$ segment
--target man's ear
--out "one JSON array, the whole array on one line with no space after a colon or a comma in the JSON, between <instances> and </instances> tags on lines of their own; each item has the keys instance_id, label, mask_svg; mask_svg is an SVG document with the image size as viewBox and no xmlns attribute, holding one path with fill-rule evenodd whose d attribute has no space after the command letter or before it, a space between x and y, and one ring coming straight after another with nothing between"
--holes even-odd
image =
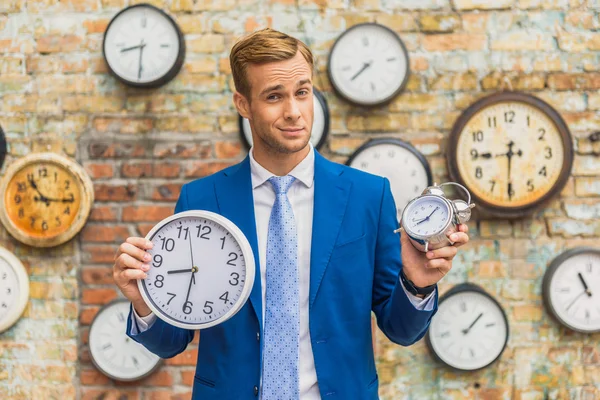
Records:
<instances>
[{"instance_id":1,"label":"man's ear","mask_svg":"<svg viewBox=\"0 0 600 400\"><path fill-rule=\"evenodd\" d=\"M248 119L250 115L250 106L248 100L245 98L246 97L237 91L235 91L233 95L233 98L234 104L239 114L243 117Z\"/></svg>"}]
</instances>

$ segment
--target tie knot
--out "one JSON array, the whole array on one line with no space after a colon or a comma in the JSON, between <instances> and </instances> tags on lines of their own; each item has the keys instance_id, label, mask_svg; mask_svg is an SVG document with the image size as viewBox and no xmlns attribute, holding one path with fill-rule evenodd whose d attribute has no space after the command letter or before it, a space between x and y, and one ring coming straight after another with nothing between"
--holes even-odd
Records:
<instances>
[{"instance_id":1,"label":"tie knot","mask_svg":"<svg viewBox=\"0 0 600 400\"><path fill-rule=\"evenodd\" d=\"M287 175L279 177L275 176L269 178L269 182L271 183L276 194L286 194L291 185L295 180L294 176Z\"/></svg>"}]
</instances>

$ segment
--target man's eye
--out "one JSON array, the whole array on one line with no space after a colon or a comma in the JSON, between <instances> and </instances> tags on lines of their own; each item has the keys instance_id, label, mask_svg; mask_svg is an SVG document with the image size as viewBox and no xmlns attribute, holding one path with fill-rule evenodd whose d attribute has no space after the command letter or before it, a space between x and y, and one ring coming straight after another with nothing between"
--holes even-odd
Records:
<instances>
[{"instance_id":1,"label":"man's eye","mask_svg":"<svg viewBox=\"0 0 600 400\"><path fill-rule=\"evenodd\" d=\"M300 95L305 95L309 94L308 90L302 90L297 93Z\"/></svg>"},{"instance_id":2,"label":"man's eye","mask_svg":"<svg viewBox=\"0 0 600 400\"><path fill-rule=\"evenodd\" d=\"M277 95L270 95L266 98L269 100L275 100L279 98L279 96Z\"/></svg>"}]
</instances>

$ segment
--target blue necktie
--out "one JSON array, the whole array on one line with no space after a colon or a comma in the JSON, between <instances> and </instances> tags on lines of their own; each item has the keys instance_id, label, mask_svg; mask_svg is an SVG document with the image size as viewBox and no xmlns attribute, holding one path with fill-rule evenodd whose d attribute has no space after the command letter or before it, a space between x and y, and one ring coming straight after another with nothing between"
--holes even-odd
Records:
<instances>
[{"instance_id":1,"label":"blue necktie","mask_svg":"<svg viewBox=\"0 0 600 400\"><path fill-rule=\"evenodd\" d=\"M297 231L292 209L286 193L296 178L291 176L275 177L269 178L276 195L269 222L267 245L266 272L266 303L264 329L262 400L296 400L299 396L299 375L298 371L299 351L299 302L297 246Z\"/></svg>"}]
</instances>

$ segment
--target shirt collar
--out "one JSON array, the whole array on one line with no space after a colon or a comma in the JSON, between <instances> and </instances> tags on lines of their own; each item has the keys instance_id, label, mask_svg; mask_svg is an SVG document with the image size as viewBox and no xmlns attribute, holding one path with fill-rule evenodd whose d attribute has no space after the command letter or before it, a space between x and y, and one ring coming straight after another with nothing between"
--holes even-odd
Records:
<instances>
[{"instance_id":1,"label":"shirt collar","mask_svg":"<svg viewBox=\"0 0 600 400\"><path fill-rule=\"evenodd\" d=\"M314 179L314 162L315 158L313 145L309 142L310 149L308 154L288 175L292 176L309 188L313 185ZM252 185L253 190L254 189L263 184L270 178L275 175L266 169L255 160L253 156L253 146L249 151Z\"/></svg>"}]
</instances>

